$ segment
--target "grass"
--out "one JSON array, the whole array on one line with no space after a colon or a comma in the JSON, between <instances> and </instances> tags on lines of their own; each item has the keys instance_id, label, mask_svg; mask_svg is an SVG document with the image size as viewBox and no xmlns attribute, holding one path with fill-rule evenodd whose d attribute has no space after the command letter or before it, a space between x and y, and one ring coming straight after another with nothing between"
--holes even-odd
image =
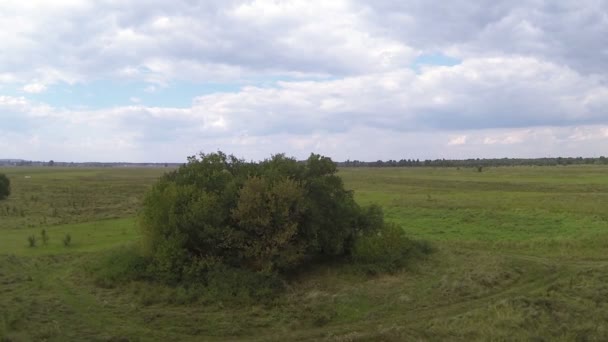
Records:
<instances>
[{"instance_id":1,"label":"grass","mask_svg":"<svg viewBox=\"0 0 608 342\"><path fill-rule=\"evenodd\" d=\"M5 229L1 231L0 250L2 254L25 256L57 255L100 251L126 244L131 244L139 238L134 218L124 218L122 219L112 219L89 222L51 226L46 229L49 240L47 245L42 245L41 228ZM27 237L33 235L37 237L36 247L29 247ZM63 241L66 234L70 234L72 240L69 246L64 246Z\"/></svg>"},{"instance_id":2,"label":"grass","mask_svg":"<svg viewBox=\"0 0 608 342\"><path fill-rule=\"evenodd\" d=\"M5 173L11 181L12 194L9 199L0 202L0 229L11 228L18 229L50 226L69 223L88 222L107 219L131 217L135 215L140 206L143 195L154 181L167 170L160 168L133 169L127 168L97 169L41 167L37 168L12 168L0 169L0 173Z\"/></svg>"},{"instance_id":3,"label":"grass","mask_svg":"<svg viewBox=\"0 0 608 342\"><path fill-rule=\"evenodd\" d=\"M11 177L14 196L0 203L0 209L10 207L8 216L0 213L0 340L19 341L42 340L156 341L173 340L335 340L339 341L414 340L608 340L608 212L608 168L597 166L571 166L567 167L523 167L485 168L481 174L474 169L398 169L346 169L339 171L348 188L355 189L358 202L382 204L388 219L399 224L413 237L430 241L437 251L430 258L413 262L401 273L370 277L336 265L323 265L293 276L285 293L269 303L240 305L215 301L194 288L175 288L131 280L114 287L100 286L89 270L102 259L131 250L138 237L134 218L144 192L165 169L76 169L30 168L0 170ZM37 235L38 247L28 247L27 236ZM45 229L50 239L47 245L41 245L41 229ZM68 232L72 237L72 245L66 248L61 241Z\"/></svg>"}]
</instances>

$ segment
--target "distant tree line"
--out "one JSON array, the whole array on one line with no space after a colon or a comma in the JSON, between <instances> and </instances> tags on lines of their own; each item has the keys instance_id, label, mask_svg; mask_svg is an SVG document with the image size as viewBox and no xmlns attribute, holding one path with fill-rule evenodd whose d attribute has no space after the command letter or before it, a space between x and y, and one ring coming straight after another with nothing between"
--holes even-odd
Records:
<instances>
[{"instance_id":1,"label":"distant tree line","mask_svg":"<svg viewBox=\"0 0 608 342\"><path fill-rule=\"evenodd\" d=\"M475 158L459 160L455 159L439 159L429 160L412 159L367 161L351 160L335 163L340 167L478 167L507 166L546 166L569 165L608 165L608 157L601 156L597 158L569 157L543 158L493 158L489 159L481 158ZM16 160L0 160L0 166L44 166L75 167L170 167L174 168L184 165L181 163L138 163L116 162L84 162L76 163L72 162L38 161Z\"/></svg>"},{"instance_id":2,"label":"distant tree line","mask_svg":"<svg viewBox=\"0 0 608 342\"><path fill-rule=\"evenodd\" d=\"M569 157L545 158L511 158L479 159L481 158L460 160L448 159L422 160L418 159L412 159L390 160L385 161L381 160L370 162L355 160L349 160L342 162L338 162L338 167L485 167L508 166L547 166L570 165L604 165L608 164L608 158L602 156L598 158Z\"/></svg>"},{"instance_id":3,"label":"distant tree line","mask_svg":"<svg viewBox=\"0 0 608 342\"><path fill-rule=\"evenodd\" d=\"M184 164L182 163L141 163L119 162L61 162L52 160L48 161L35 161L11 159L0 159L0 166L35 167L91 167L95 168L106 167L170 167L175 168Z\"/></svg>"}]
</instances>

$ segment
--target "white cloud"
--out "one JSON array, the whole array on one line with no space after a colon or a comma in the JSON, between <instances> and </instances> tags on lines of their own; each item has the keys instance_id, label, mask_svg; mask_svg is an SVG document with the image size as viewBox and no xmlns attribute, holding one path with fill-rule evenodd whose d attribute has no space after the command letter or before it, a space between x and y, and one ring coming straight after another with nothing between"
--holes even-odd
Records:
<instances>
[{"instance_id":1,"label":"white cloud","mask_svg":"<svg viewBox=\"0 0 608 342\"><path fill-rule=\"evenodd\" d=\"M212 115L224 118L228 129L266 134L280 132L309 133L317 129L333 132L356 126L368 126L402 131L425 130L473 129L551 125L557 126L608 122L602 106L605 98L595 95L607 90L600 80L586 78L572 70L546 62L516 56L511 58L470 59L459 66L427 68L420 75L406 69L327 81L281 82L277 88L246 87L236 93L206 95L195 99L193 110L201 115Z\"/></svg>"},{"instance_id":2,"label":"white cloud","mask_svg":"<svg viewBox=\"0 0 608 342\"><path fill-rule=\"evenodd\" d=\"M26 93L31 93L35 94L45 92L47 88L44 84L38 83L30 83L32 84L28 84L23 87L23 91L28 92Z\"/></svg>"},{"instance_id":3,"label":"white cloud","mask_svg":"<svg viewBox=\"0 0 608 342\"><path fill-rule=\"evenodd\" d=\"M467 140L467 136L466 135L462 135L460 136L455 137L451 139L450 139L447 145L449 146L462 145L466 144Z\"/></svg>"},{"instance_id":4,"label":"white cloud","mask_svg":"<svg viewBox=\"0 0 608 342\"><path fill-rule=\"evenodd\" d=\"M513 57L468 60L458 66L427 68L418 74L407 69L329 80L280 82L277 87L265 88L248 86L235 93L216 93L196 98L190 108L147 107L140 105L94 110L59 109L33 104L24 98L0 97L0 112L14 112L12 121L26 128L22 134L32 134L51 141L62 141L68 157L78 155L75 149L96 151L108 140L122 141L126 152L156 161L173 156L154 153L160 144L174 146L173 151L187 151L178 160L200 149L214 150L219 148L254 158L282 151L302 157L312 151L329 153L337 158L376 159L381 155L387 158L399 159L424 147L417 157L536 156L539 151L556 155L566 152L581 154L595 153L608 142L605 131L608 120L600 105L604 99L600 96L606 89L599 80L587 78L570 69L528 58Z\"/></svg>"},{"instance_id":5,"label":"white cloud","mask_svg":"<svg viewBox=\"0 0 608 342\"><path fill-rule=\"evenodd\" d=\"M0 2L0 39L4 47L0 59L0 138L18 141L8 152L28 158L50 159L44 153L54 154L54 159L125 159L183 160L183 155L206 149L220 148L256 158L281 151L299 155L315 150L346 159L398 158L423 149L417 157L471 157L497 155L592 154L605 147L608 99L608 60L602 47L608 46L608 10L606 1L555 2L498 0L464 1L379 0L374 2L353 0L321 1L287 0L130 1L8 1ZM77 110L68 105L57 108L6 94L52 92L62 94L60 87L66 84L77 87L95 80L132 82L138 90L126 95L133 106L110 105L96 110ZM195 97L190 108L146 107L149 98L181 84L225 83L240 91L212 93ZM450 55L462 61L452 67L428 64L415 71L411 67L419 55ZM112 140L120 144L121 152L112 147ZM95 89L98 99L105 94Z\"/></svg>"},{"instance_id":6,"label":"white cloud","mask_svg":"<svg viewBox=\"0 0 608 342\"><path fill-rule=\"evenodd\" d=\"M67 80L78 81L109 77L125 77L154 82L165 82L176 79L201 81L206 80L237 80L243 77L261 75L269 72L284 74L339 75L368 72L407 65L417 52L403 42L375 33L363 16L360 7L349 1L305 1L301 0L279 1L208 1L202 4L181 0L170 3L141 1L108 2L39 2L34 6L10 2L0 2L0 38L3 42L3 51L11 51L0 56L0 64L10 70L11 77L44 78L49 84ZM55 75L44 70L57 70Z\"/></svg>"},{"instance_id":7,"label":"white cloud","mask_svg":"<svg viewBox=\"0 0 608 342\"><path fill-rule=\"evenodd\" d=\"M381 27L390 36L418 49L440 51L466 59L471 57L513 55L523 55L565 65L580 72L607 75L608 59L598 50L608 45L608 2L601 0L556 1L514 0L484 0L470 1L466 0L438 1L412 0L377 0L372 2L357 0L363 6L368 6L367 15L370 21Z\"/></svg>"}]
</instances>

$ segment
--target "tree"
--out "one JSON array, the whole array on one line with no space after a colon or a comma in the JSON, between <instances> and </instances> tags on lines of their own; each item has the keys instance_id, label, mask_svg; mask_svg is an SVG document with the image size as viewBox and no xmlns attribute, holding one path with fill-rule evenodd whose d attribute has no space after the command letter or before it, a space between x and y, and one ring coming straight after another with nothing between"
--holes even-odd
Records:
<instances>
[{"instance_id":1,"label":"tree","mask_svg":"<svg viewBox=\"0 0 608 342\"><path fill-rule=\"evenodd\" d=\"M6 198L10 195L11 191L10 182L9 178L4 174L0 174L0 200L2 200Z\"/></svg>"},{"instance_id":2,"label":"tree","mask_svg":"<svg viewBox=\"0 0 608 342\"><path fill-rule=\"evenodd\" d=\"M280 154L259 163L252 163L218 152L189 158L187 164L163 176L146 196L140 220L146 254L153 260L153 269L158 277L172 282L179 281L191 274L204 274L214 264L254 272L270 273L292 270L312 260L350 255L358 237L378 231L384 224L380 208L362 208L354 201L353 192L345 189L334 162L329 158L313 154L303 163Z\"/></svg>"},{"instance_id":3,"label":"tree","mask_svg":"<svg viewBox=\"0 0 608 342\"><path fill-rule=\"evenodd\" d=\"M285 267L301 258L305 251L305 246L296 236L300 227L300 221L305 211L304 190L300 184L288 178L281 179L272 184L268 179L255 176L247 179L240 191L236 205L231 216L239 229L245 233L251 242L254 238L256 243L246 244L243 249L243 254L250 262L250 267L256 270L270 271L277 267Z\"/></svg>"}]
</instances>

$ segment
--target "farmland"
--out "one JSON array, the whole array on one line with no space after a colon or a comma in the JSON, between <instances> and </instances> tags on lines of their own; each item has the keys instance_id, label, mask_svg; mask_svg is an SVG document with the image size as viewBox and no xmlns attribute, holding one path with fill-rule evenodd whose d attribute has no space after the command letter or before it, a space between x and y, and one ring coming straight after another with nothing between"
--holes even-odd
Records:
<instances>
[{"instance_id":1,"label":"farmland","mask_svg":"<svg viewBox=\"0 0 608 342\"><path fill-rule=\"evenodd\" d=\"M293 276L285 293L270 303L234 304L215 301L190 289L137 281L108 287L96 267L100 260L136 249L139 235L136 218L144 193L166 169L1 168L11 179L12 196L0 203L0 338L11 341L50 340L146 341L151 340L402 340L406 339L495 340L604 340L608 339L608 167L596 166L557 167L513 167L485 168L483 172L468 168L346 168L339 171L349 189L355 190L355 198L362 204L377 203L383 207L388 221L400 224L412 238L429 241L435 251L424 260L416 260L398 274L362 275L340 265L320 265ZM49 235L48 245L38 239L36 247L28 247L28 236L39 236L43 228ZM72 238L70 246L64 246L61 239L68 233Z\"/></svg>"}]
</instances>

